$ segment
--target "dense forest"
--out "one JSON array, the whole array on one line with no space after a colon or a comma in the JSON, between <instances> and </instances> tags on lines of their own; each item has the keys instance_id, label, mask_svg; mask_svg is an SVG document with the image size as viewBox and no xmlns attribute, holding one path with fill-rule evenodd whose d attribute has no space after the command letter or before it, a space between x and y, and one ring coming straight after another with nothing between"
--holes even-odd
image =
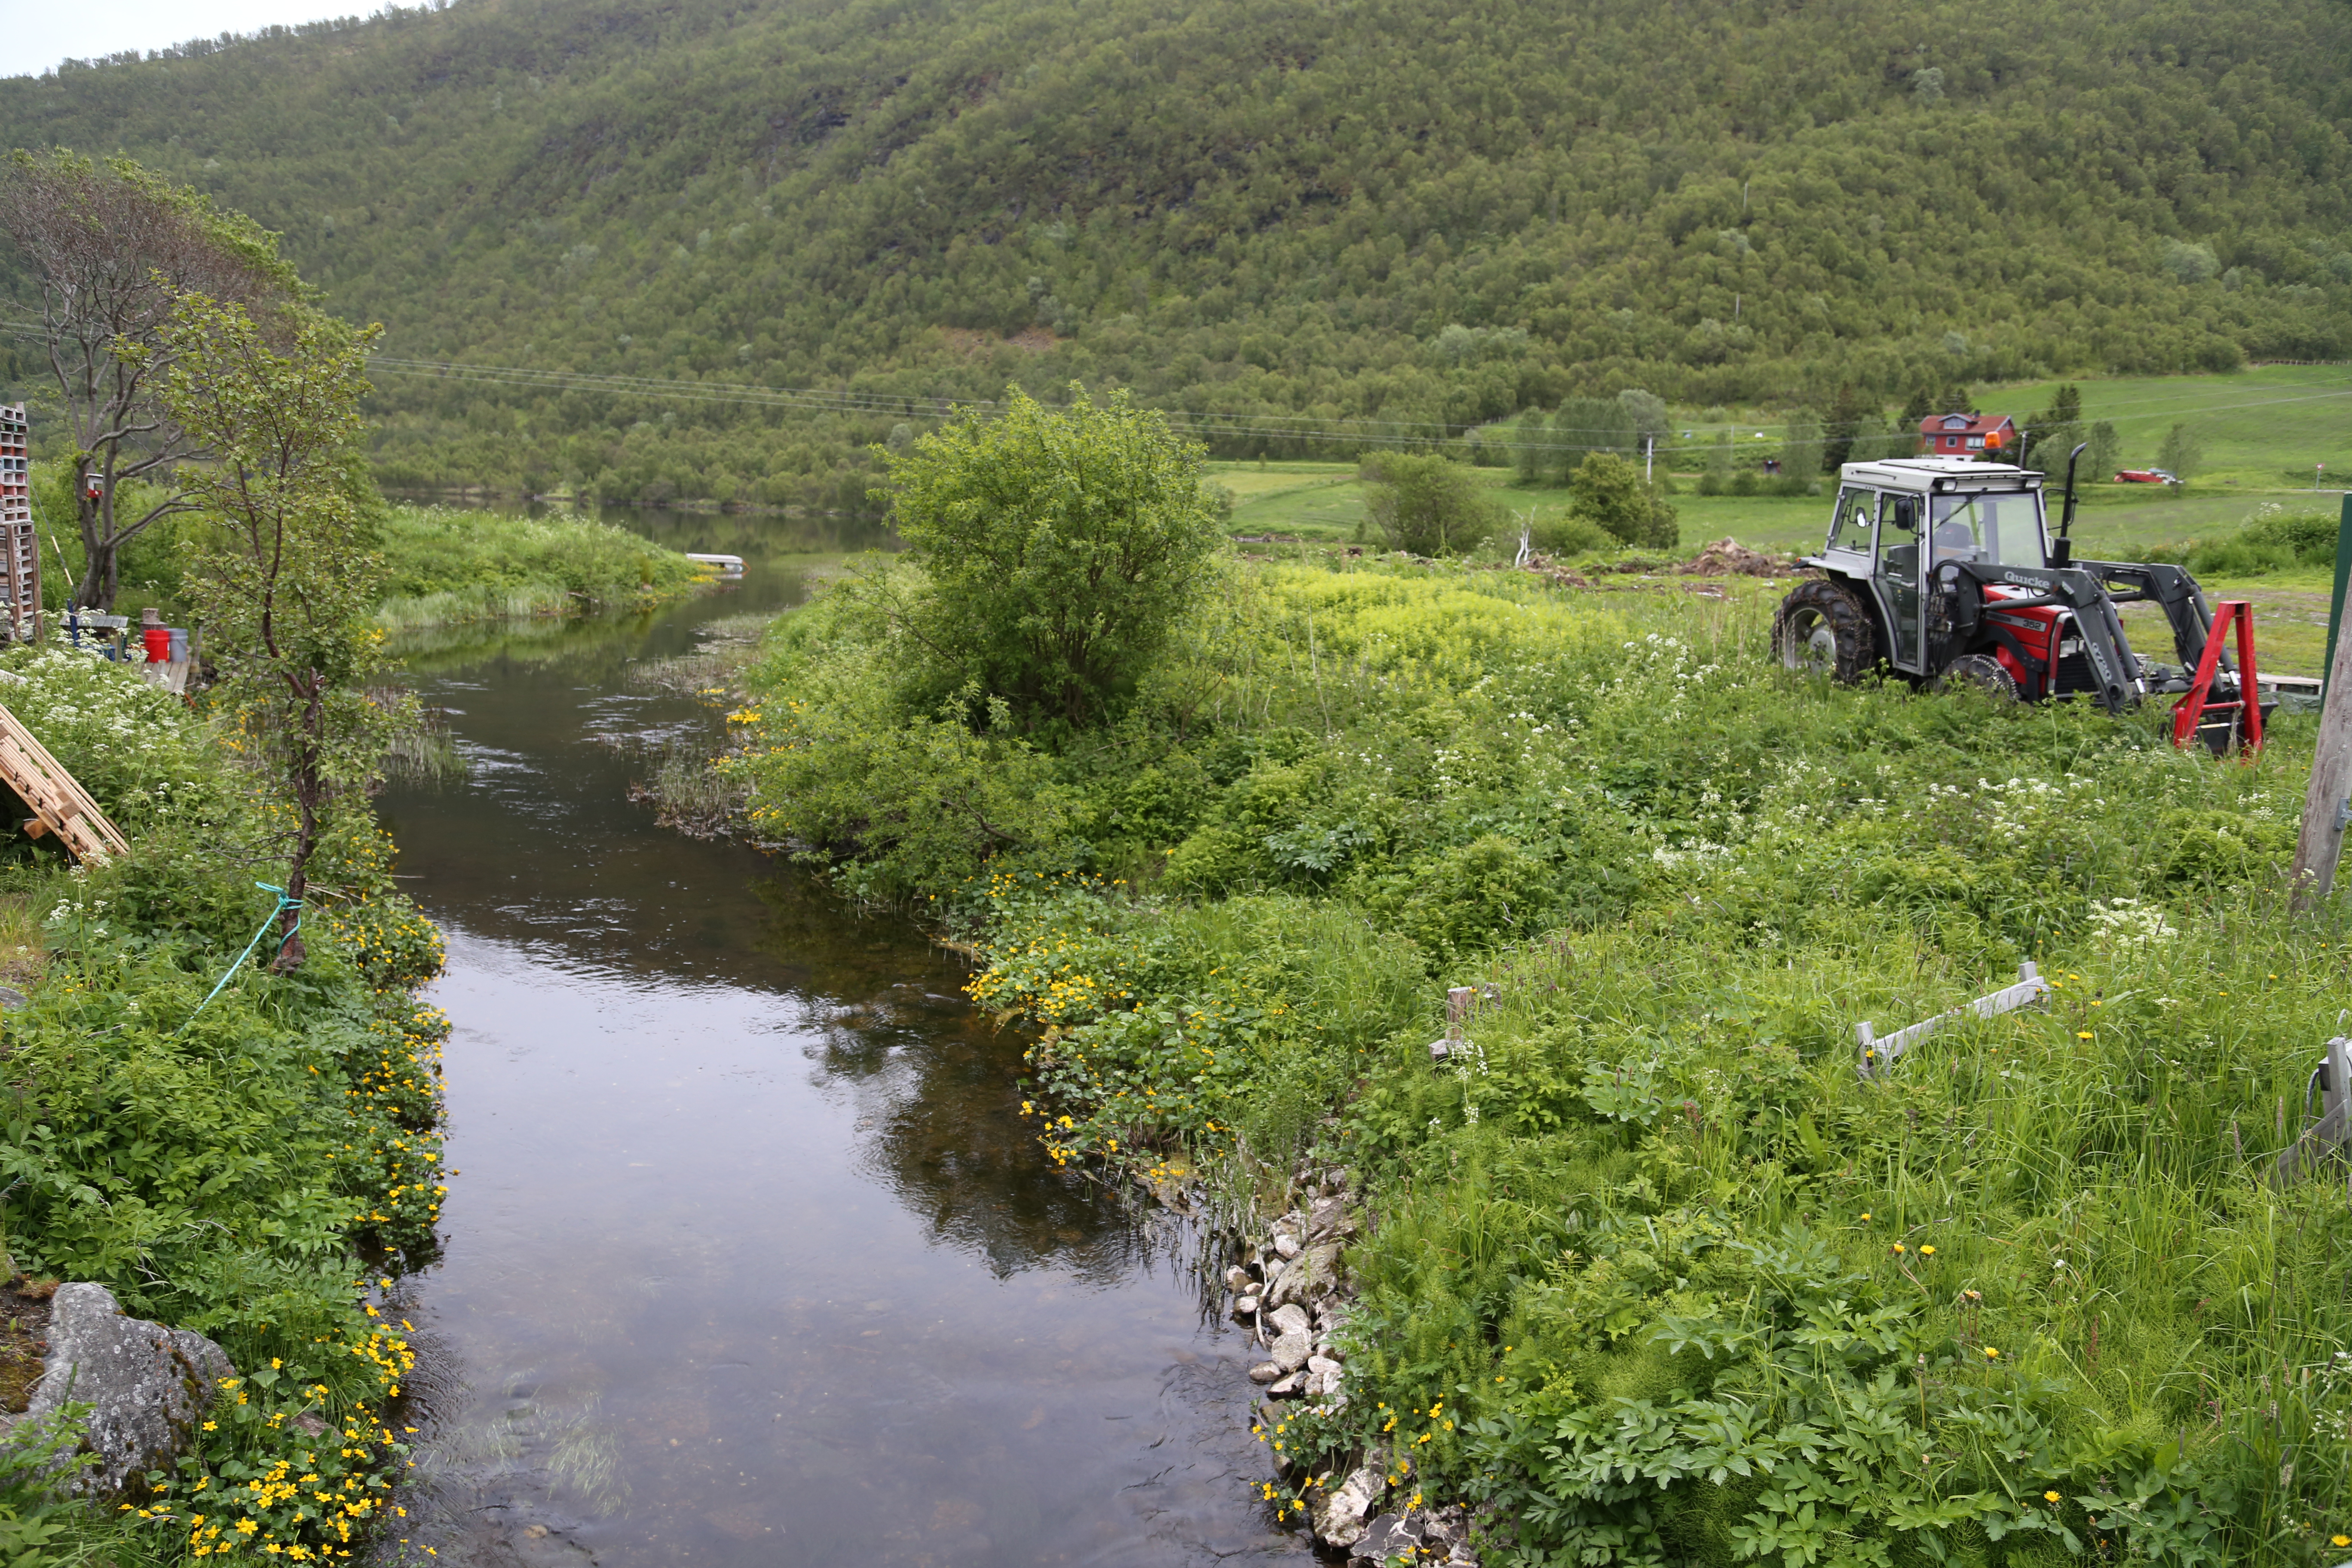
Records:
<instances>
[{"instance_id":1,"label":"dense forest","mask_svg":"<svg viewBox=\"0 0 2352 1568\"><path fill-rule=\"evenodd\" d=\"M2249 359L2352 357L2352 9L2334 0L2092 0L2087 4L1528 0L465 0L0 80L0 143L126 154L259 218L337 310L387 322L373 413L379 476L391 485L483 482L635 498L856 505L874 476L866 445L923 429L939 399L1126 384L1230 455L1350 455L1638 385L1689 409L1904 399L1922 387L2052 374L2231 368ZM0 379L27 389L41 367L19 338Z\"/></svg>"}]
</instances>

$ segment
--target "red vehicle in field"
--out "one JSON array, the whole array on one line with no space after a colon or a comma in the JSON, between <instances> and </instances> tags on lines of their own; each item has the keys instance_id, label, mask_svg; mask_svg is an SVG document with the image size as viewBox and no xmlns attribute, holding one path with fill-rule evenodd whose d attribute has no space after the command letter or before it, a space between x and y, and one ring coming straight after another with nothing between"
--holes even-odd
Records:
<instances>
[{"instance_id":1,"label":"red vehicle in field","mask_svg":"<svg viewBox=\"0 0 2352 1568\"><path fill-rule=\"evenodd\" d=\"M2177 477L2168 471L2157 468L2121 470L2115 475L2115 481L2122 483L2146 483L2176 484L2179 482Z\"/></svg>"},{"instance_id":2,"label":"red vehicle in field","mask_svg":"<svg viewBox=\"0 0 2352 1568\"><path fill-rule=\"evenodd\" d=\"M1790 591L1773 620L1774 649L1783 666L1853 683L1883 668L1922 685L1964 684L2028 703L2081 694L2116 712L2159 693L2181 695L2175 740L2200 734L2218 752L2238 742L2258 747L2262 731L2252 653L2251 619L2235 601L2243 668L2225 655L2211 610L2195 579L2179 565L2074 560L2068 534L2075 502L2070 470L2064 517L2053 539L2046 524L2042 474L2009 465L1938 457L1845 464L1825 547L1803 563L1819 574ZM2126 603L2151 603L2163 616L2179 665L2168 665L2135 653L2117 610Z\"/></svg>"}]
</instances>

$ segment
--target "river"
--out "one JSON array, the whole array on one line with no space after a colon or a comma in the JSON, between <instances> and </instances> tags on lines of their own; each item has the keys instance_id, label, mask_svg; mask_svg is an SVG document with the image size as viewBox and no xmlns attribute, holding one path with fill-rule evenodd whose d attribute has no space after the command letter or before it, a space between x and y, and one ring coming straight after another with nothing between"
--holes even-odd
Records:
<instances>
[{"instance_id":1,"label":"river","mask_svg":"<svg viewBox=\"0 0 2352 1568\"><path fill-rule=\"evenodd\" d=\"M424 699L446 708L468 774L446 787L396 786L382 801L409 890L447 935L448 969L429 995L455 1022L446 1058L450 1183L441 1258L397 1289L424 1359L411 1387L418 1466L388 1558L455 1564L1150 1565L1311 1559L1302 1537L1279 1531L1250 1495L1265 1465L1247 1429L1246 1342L1202 1311L1186 1237L1168 1215L1135 1213L1045 1158L1017 1114L1021 1039L996 1030L961 997L962 966L900 920L862 917L795 869L737 845L683 838L627 797L642 763L600 741L698 722L688 701L631 686L628 661L688 652L717 618L796 602L815 557L756 559L744 584L658 614L453 639L412 664ZM717 548L745 550L741 524L710 519Z\"/></svg>"}]
</instances>

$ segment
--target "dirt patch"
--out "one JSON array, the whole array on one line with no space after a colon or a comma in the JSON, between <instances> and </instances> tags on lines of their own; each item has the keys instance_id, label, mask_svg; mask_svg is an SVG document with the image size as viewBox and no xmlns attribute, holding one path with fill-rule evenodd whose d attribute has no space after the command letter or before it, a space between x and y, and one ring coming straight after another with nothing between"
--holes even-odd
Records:
<instances>
[{"instance_id":1,"label":"dirt patch","mask_svg":"<svg viewBox=\"0 0 2352 1568\"><path fill-rule=\"evenodd\" d=\"M27 1408L33 1386L44 1371L51 1297L59 1283L55 1279L33 1280L19 1276L0 1286L0 1411L19 1415Z\"/></svg>"},{"instance_id":2,"label":"dirt patch","mask_svg":"<svg viewBox=\"0 0 2352 1568\"><path fill-rule=\"evenodd\" d=\"M1679 574L1707 576L1748 575L1762 577L1787 576L1795 570L1795 563L1787 556L1749 549L1728 536L1704 546L1693 558L1672 568Z\"/></svg>"}]
</instances>

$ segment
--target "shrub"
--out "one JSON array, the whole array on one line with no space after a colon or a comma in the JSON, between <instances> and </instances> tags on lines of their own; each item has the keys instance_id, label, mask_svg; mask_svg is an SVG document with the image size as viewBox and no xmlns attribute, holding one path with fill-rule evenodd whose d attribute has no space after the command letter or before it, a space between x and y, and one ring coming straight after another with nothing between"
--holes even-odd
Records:
<instances>
[{"instance_id":1,"label":"shrub","mask_svg":"<svg viewBox=\"0 0 2352 1568\"><path fill-rule=\"evenodd\" d=\"M929 577L922 591L889 605L893 620L913 639L908 652L929 655L954 677L1008 700L1024 721L1045 717L1083 728L1114 712L1148 668L1222 541L1216 510L1202 482L1202 447L1175 436L1161 415L1136 408L1124 390L1098 408L1076 384L1068 409L1051 412L1013 387L1001 419L967 412L902 453L886 453L894 521Z\"/></svg>"},{"instance_id":2,"label":"shrub","mask_svg":"<svg viewBox=\"0 0 2352 1568\"><path fill-rule=\"evenodd\" d=\"M1391 547L1425 557L1462 552L1493 531L1502 509L1472 470L1440 455L1384 451L1366 455L1359 468L1368 485L1367 511Z\"/></svg>"},{"instance_id":3,"label":"shrub","mask_svg":"<svg viewBox=\"0 0 2352 1568\"><path fill-rule=\"evenodd\" d=\"M2291 511L2276 503L2265 503L2250 519L2239 536L2249 543L2266 548L2283 547L2292 552L2295 564L2330 567L2335 562L2340 529L2339 516L2320 510Z\"/></svg>"},{"instance_id":4,"label":"shrub","mask_svg":"<svg viewBox=\"0 0 2352 1568\"><path fill-rule=\"evenodd\" d=\"M1574 497L1570 515L1601 530L1623 544L1653 549L1673 549L1680 543L1677 512L1643 477L1639 465L1614 454L1597 452L1589 454L1570 479Z\"/></svg>"},{"instance_id":5,"label":"shrub","mask_svg":"<svg viewBox=\"0 0 2352 1568\"><path fill-rule=\"evenodd\" d=\"M1550 555L1566 556L1610 550L1617 542L1611 534L1591 520L1569 512L1550 519L1538 520L1530 530L1530 542L1534 548Z\"/></svg>"}]
</instances>

